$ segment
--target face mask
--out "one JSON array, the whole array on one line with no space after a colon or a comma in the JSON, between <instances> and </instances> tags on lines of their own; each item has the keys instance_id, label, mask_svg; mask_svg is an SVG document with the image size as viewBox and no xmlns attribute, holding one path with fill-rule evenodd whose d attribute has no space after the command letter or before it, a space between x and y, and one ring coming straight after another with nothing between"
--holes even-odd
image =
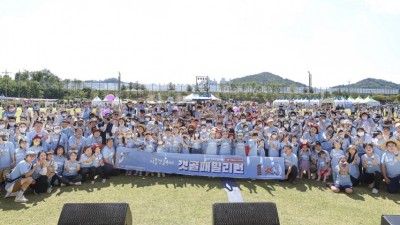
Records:
<instances>
[{"instance_id":1,"label":"face mask","mask_svg":"<svg viewBox=\"0 0 400 225\"><path fill-rule=\"evenodd\" d=\"M199 137L199 134L197 133L196 132L195 137Z\"/></svg>"},{"instance_id":2,"label":"face mask","mask_svg":"<svg viewBox=\"0 0 400 225\"><path fill-rule=\"evenodd\" d=\"M296 120L296 117L291 117L291 120Z\"/></svg>"},{"instance_id":3,"label":"face mask","mask_svg":"<svg viewBox=\"0 0 400 225\"><path fill-rule=\"evenodd\" d=\"M358 136L364 136L364 132L357 132Z\"/></svg>"},{"instance_id":4,"label":"face mask","mask_svg":"<svg viewBox=\"0 0 400 225\"><path fill-rule=\"evenodd\" d=\"M253 126L256 122L256 120L253 120L252 122Z\"/></svg>"},{"instance_id":5,"label":"face mask","mask_svg":"<svg viewBox=\"0 0 400 225\"><path fill-rule=\"evenodd\" d=\"M307 115L303 117L306 119L308 119L310 117Z\"/></svg>"},{"instance_id":6,"label":"face mask","mask_svg":"<svg viewBox=\"0 0 400 225\"><path fill-rule=\"evenodd\" d=\"M136 124L135 121L131 121L131 125L134 126Z\"/></svg>"},{"instance_id":7,"label":"face mask","mask_svg":"<svg viewBox=\"0 0 400 225\"><path fill-rule=\"evenodd\" d=\"M241 119L241 123L245 123L246 121L246 119Z\"/></svg>"},{"instance_id":8,"label":"face mask","mask_svg":"<svg viewBox=\"0 0 400 225\"><path fill-rule=\"evenodd\" d=\"M54 129L54 131L57 135L58 134L62 131L59 129Z\"/></svg>"},{"instance_id":9,"label":"face mask","mask_svg":"<svg viewBox=\"0 0 400 225\"><path fill-rule=\"evenodd\" d=\"M25 132L27 128L25 127L20 127L19 130L21 133L25 133Z\"/></svg>"},{"instance_id":10,"label":"face mask","mask_svg":"<svg viewBox=\"0 0 400 225\"><path fill-rule=\"evenodd\" d=\"M369 117L364 117L363 115L362 119L365 120Z\"/></svg>"},{"instance_id":11,"label":"face mask","mask_svg":"<svg viewBox=\"0 0 400 225\"><path fill-rule=\"evenodd\" d=\"M276 135L275 135L270 136L274 139L278 136Z\"/></svg>"},{"instance_id":12,"label":"face mask","mask_svg":"<svg viewBox=\"0 0 400 225\"><path fill-rule=\"evenodd\" d=\"M146 121L150 121L150 118L146 117L145 120Z\"/></svg>"},{"instance_id":13,"label":"face mask","mask_svg":"<svg viewBox=\"0 0 400 225\"><path fill-rule=\"evenodd\" d=\"M200 125L201 124L206 124L206 121L201 121Z\"/></svg>"},{"instance_id":14,"label":"face mask","mask_svg":"<svg viewBox=\"0 0 400 225\"><path fill-rule=\"evenodd\" d=\"M285 129L286 128L289 128L289 124L284 124Z\"/></svg>"},{"instance_id":15,"label":"face mask","mask_svg":"<svg viewBox=\"0 0 400 225\"><path fill-rule=\"evenodd\" d=\"M162 145L163 143L164 142L160 141L159 140L158 145Z\"/></svg>"},{"instance_id":16,"label":"face mask","mask_svg":"<svg viewBox=\"0 0 400 225\"><path fill-rule=\"evenodd\" d=\"M309 122L308 124L309 126L313 125L313 123Z\"/></svg>"},{"instance_id":17,"label":"face mask","mask_svg":"<svg viewBox=\"0 0 400 225\"><path fill-rule=\"evenodd\" d=\"M248 130L248 128L244 128L243 131L247 132Z\"/></svg>"},{"instance_id":18,"label":"face mask","mask_svg":"<svg viewBox=\"0 0 400 225\"><path fill-rule=\"evenodd\" d=\"M270 137L271 137L271 133L267 133L267 136Z\"/></svg>"},{"instance_id":19,"label":"face mask","mask_svg":"<svg viewBox=\"0 0 400 225\"><path fill-rule=\"evenodd\" d=\"M261 128L262 128L262 124L259 124L258 127Z\"/></svg>"},{"instance_id":20,"label":"face mask","mask_svg":"<svg viewBox=\"0 0 400 225\"><path fill-rule=\"evenodd\" d=\"M38 146L40 143L40 141L34 141L33 144L34 146Z\"/></svg>"},{"instance_id":21,"label":"face mask","mask_svg":"<svg viewBox=\"0 0 400 225\"><path fill-rule=\"evenodd\" d=\"M162 113L164 113L164 110L159 111Z\"/></svg>"},{"instance_id":22,"label":"face mask","mask_svg":"<svg viewBox=\"0 0 400 225\"><path fill-rule=\"evenodd\" d=\"M15 110L15 108L10 108L9 110L10 112L14 112Z\"/></svg>"},{"instance_id":23,"label":"face mask","mask_svg":"<svg viewBox=\"0 0 400 225\"><path fill-rule=\"evenodd\" d=\"M0 129L4 129L5 127L4 123L3 125L2 123L0 126Z\"/></svg>"},{"instance_id":24,"label":"face mask","mask_svg":"<svg viewBox=\"0 0 400 225\"><path fill-rule=\"evenodd\" d=\"M9 125L11 126L15 126L15 122L10 122Z\"/></svg>"},{"instance_id":25,"label":"face mask","mask_svg":"<svg viewBox=\"0 0 400 225\"><path fill-rule=\"evenodd\" d=\"M206 129L202 129L202 132L205 133L206 131Z\"/></svg>"}]
</instances>

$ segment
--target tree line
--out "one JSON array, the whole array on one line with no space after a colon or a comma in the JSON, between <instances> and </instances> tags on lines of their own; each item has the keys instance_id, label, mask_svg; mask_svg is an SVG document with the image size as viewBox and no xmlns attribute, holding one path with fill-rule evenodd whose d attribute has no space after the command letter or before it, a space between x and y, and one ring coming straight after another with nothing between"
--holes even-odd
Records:
<instances>
[{"instance_id":1,"label":"tree line","mask_svg":"<svg viewBox=\"0 0 400 225\"><path fill-rule=\"evenodd\" d=\"M0 77L0 94L8 97L31 98L62 99L70 100L77 99L92 99L97 96L103 99L106 95L111 93L119 96L123 99L148 98L154 100L164 100L171 96L177 99L199 89L194 85L187 85L185 92L176 93L176 85L171 82L168 85L167 91L154 91L154 92L147 90L144 84L137 82L129 82L127 85L121 84L121 92L106 90L98 90L83 86L83 81L76 79L62 79L47 69L39 71L25 71L16 73L14 78L7 75ZM338 91L331 93L327 91L318 93L314 93L312 88L311 91L306 87L299 91L296 86L292 85L289 88L289 93L283 93L283 89L288 87L281 83L268 83L244 82L242 83L230 82L218 84L220 92L213 92L214 95L224 100L234 99L237 100L254 100L258 101L273 100L279 98L305 98L309 97L314 98L347 97L351 96L354 98L359 95L356 93L348 93L344 91ZM372 98L382 102L400 102L400 95L372 95ZM108 81L119 82L114 78L109 78Z\"/></svg>"}]
</instances>

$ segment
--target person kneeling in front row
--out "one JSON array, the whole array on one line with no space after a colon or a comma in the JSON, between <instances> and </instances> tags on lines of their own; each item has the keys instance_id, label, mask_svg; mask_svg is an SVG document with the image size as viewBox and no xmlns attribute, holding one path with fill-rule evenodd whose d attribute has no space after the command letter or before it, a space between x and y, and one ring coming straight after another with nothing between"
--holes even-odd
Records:
<instances>
[{"instance_id":1,"label":"person kneeling in front row","mask_svg":"<svg viewBox=\"0 0 400 225\"><path fill-rule=\"evenodd\" d=\"M25 159L18 163L11 173L6 176L6 180L7 184L6 184L5 188L7 192L5 197L16 196L15 202L21 202L23 203L29 201L23 195L26 190L29 186L35 182L31 176L40 165L40 163L36 163L35 166L32 166L33 161L35 160L36 156L35 152L31 151L27 151L26 154Z\"/></svg>"},{"instance_id":2,"label":"person kneeling in front row","mask_svg":"<svg viewBox=\"0 0 400 225\"><path fill-rule=\"evenodd\" d=\"M342 156L339 161L339 163L335 168L337 176L335 182L335 184L330 187L333 192L338 193L344 190L347 194L351 194L353 192L351 178L350 180L349 167L350 166L346 159L346 157Z\"/></svg>"}]
</instances>

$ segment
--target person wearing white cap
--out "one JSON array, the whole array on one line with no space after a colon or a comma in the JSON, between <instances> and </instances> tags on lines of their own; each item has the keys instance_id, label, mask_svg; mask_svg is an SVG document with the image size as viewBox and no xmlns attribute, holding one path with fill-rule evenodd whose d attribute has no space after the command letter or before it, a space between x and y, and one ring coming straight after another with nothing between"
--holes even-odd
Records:
<instances>
[{"instance_id":1,"label":"person wearing white cap","mask_svg":"<svg viewBox=\"0 0 400 225\"><path fill-rule=\"evenodd\" d=\"M15 202L21 202L23 203L29 201L23 195L27 188L31 185L34 180L31 176L40 165L41 164L37 163L33 166L32 164L36 157L36 153L32 151L27 151L26 154L25 160L24 160L17 164L15 168L13 169L11 173L6 176L6 184L5 188L7 192L5 197L16 196Z\"/></svg>"},{"instance_id":2,"label":"person wearing white cap","mask_svg":"<svg viewBox=\"0 0 400 225\"><path fill-rule=\"evenodd\" d=\"M400 189L400 157L399 153L400 142L391 139L386 141L381 145L382 150L383 149L387 151L382 155L381 167L382 173L382 174L384 178L387 185L387 189L389 193L395 193L399 191Z\"/></svg>"}]
</instances>

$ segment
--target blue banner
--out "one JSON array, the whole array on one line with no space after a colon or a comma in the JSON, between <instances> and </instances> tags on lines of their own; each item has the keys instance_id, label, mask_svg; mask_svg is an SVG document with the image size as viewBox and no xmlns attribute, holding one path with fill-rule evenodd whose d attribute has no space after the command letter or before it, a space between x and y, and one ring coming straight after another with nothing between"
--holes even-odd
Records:
<instances>
[{"instance_id":1,"label":"blue banner","mask_svg":"<svg viewBox=\"0 0 400 225\"><path fill-rule=\"evenodd\" d=\"M250 157L242 156L234 156L191 154L167 153L151 153L130 148L118 147L116 154L116 167L120 169L167 173L179 174L196 176L219 177L241 178L262 179L284 179L285 174L283 158L275 157L262 157L254 156Z\"/></svg>"}]
</instances>

